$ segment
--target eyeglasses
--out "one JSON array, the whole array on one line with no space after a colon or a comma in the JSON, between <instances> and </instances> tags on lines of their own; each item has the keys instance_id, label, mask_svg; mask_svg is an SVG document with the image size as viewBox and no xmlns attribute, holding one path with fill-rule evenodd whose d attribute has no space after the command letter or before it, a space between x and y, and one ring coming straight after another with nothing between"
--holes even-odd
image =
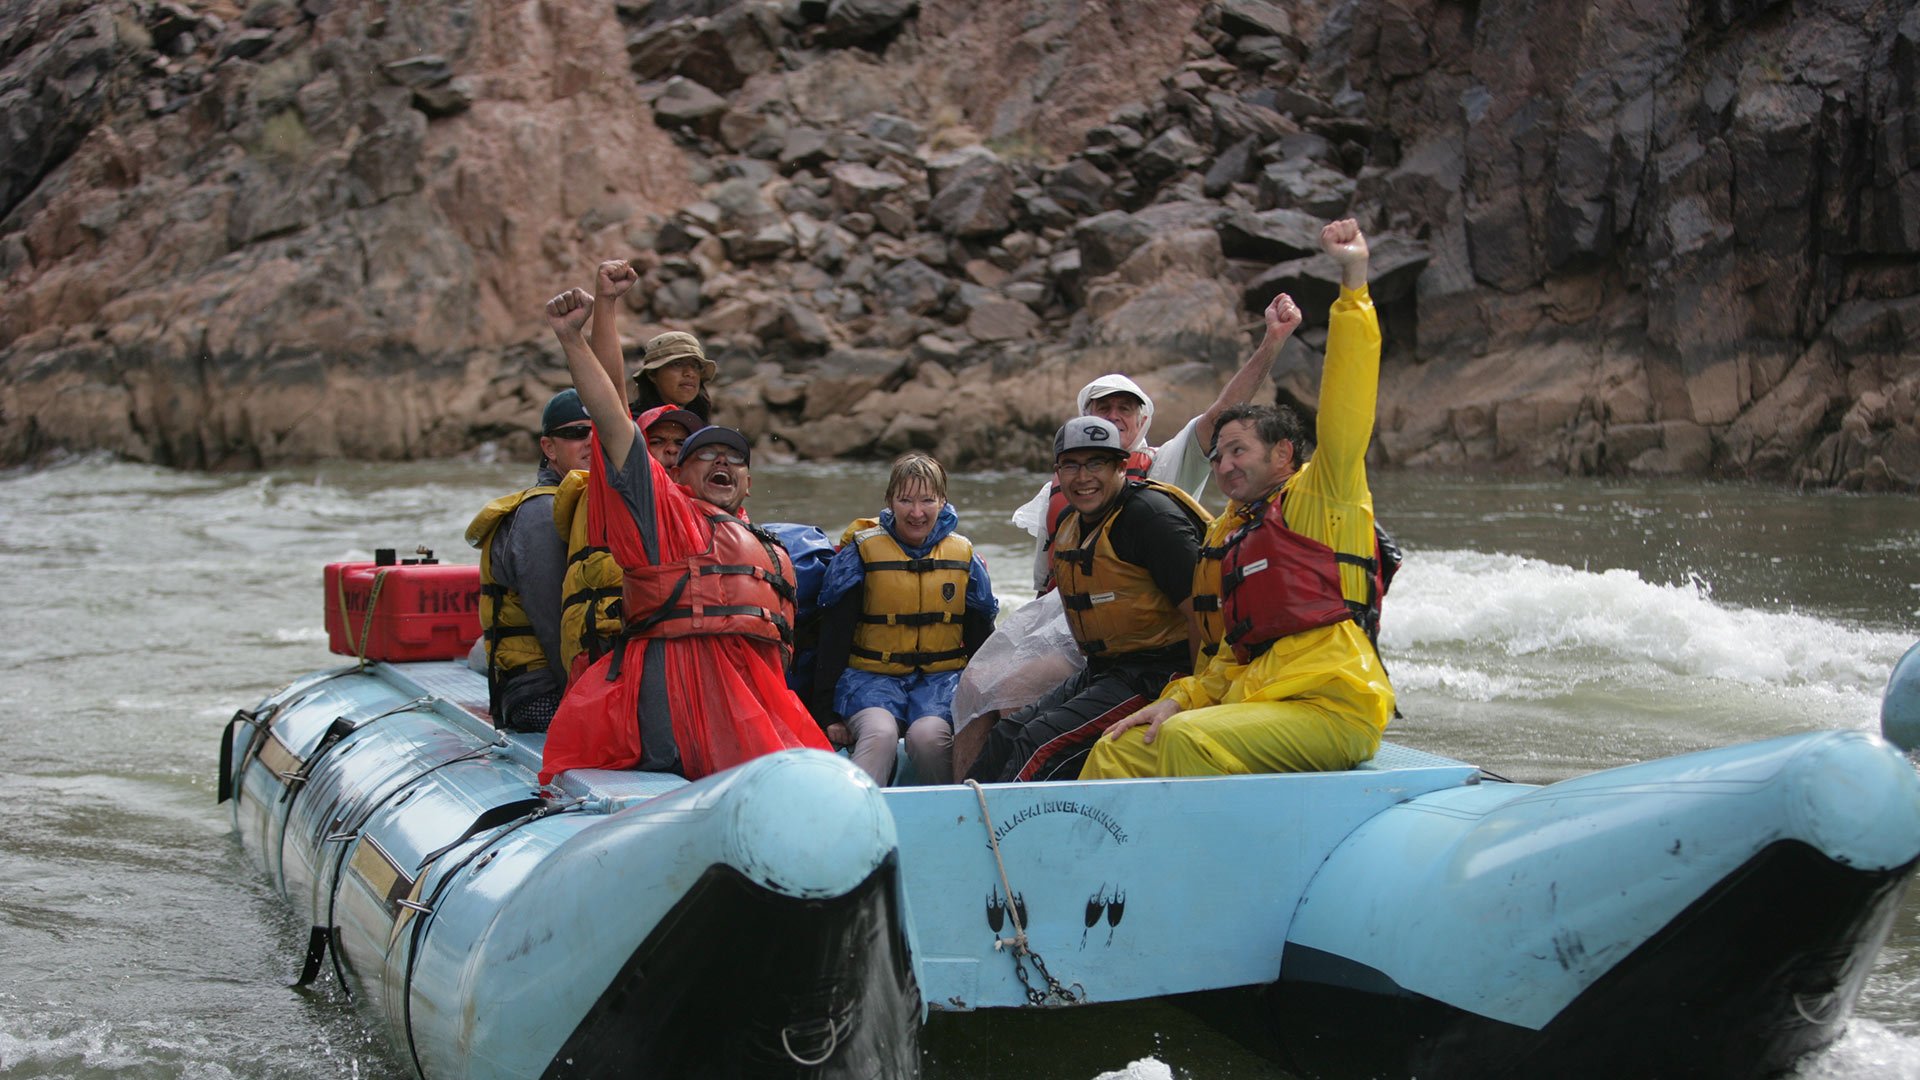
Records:
<instances>
[{"instance_id":1,"label":"eyeglasses","mask_svg":"<svg viewBox=\"0 0 1920 1080\"><path fill-rule=\"evenodd\" d=\"M549 437L569 441L576 441L585 439L591 436L593 429L590 424L579 424L555 429L547 433Z\"/></svg>"},{"instance_id":2,"label":"eyeglasses","mask_svg":"<svg viewBox=\"0 0 1920 1080\"><path fill-rule=\"evenodd\" d=\"M714 462L724 457L726 463L737 466L744 466L748 463L745 455L737 451L715 446L707 446L697 449L691 456L692 460L704 462Z\"/></svg>"},{"instance_id":3,"label":"eyeglasses","mask_svg":"<svg viewBox=\"0 0 1920 1080\"><path fill-rule=\"evenodd\" d=\"M1104 457L1081 462L1056 462L1056 473L1064 479L1084 473L1094 475L1111 472L1118 466L1119 458Z\"/></svg>"}]
</instances>

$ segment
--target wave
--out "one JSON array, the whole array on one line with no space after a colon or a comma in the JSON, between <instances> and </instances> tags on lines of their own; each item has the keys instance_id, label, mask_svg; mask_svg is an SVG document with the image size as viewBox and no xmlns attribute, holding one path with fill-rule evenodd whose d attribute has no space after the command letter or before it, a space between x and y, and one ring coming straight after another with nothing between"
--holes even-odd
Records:
<instances>
[{"instance_id":1,"label":"wave","mask_svg":"<svg viewBox=\"0 0 1920 1080\"><path fill-rule=\"evenodd\" d=\"M1478 674L1485 692L1503 689L1486 671L1436 672L1432 662L1462 648L1539 661L1574 658L1653 667L1675 676L1711 678L1758 686L1822 688L1880 692L1892 665L1913 641L1906 635L1847 626L1812 614L1736 607L1715 602L1708 585L1696 579L1682 584L1651 583L1629 569L1590 571L1517 556L1460 551L1421 551L1397 576L1383 612L1382 651L1409 657L1409 670L1426 663L1425 675L1442 682ZM1524 694L1531 689L1522 678L1512 686Z\"/></svg>"}]
</instances>

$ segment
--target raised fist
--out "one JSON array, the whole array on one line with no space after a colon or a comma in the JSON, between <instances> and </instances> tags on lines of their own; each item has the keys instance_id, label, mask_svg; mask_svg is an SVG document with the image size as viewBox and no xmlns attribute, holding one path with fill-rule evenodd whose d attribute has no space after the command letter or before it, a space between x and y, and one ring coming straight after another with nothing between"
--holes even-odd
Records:
<instances>
[{"instance_id":1,"label":"raised fist","mask_svg":"<svg viewBox=\"0 0 1920 1080\"><path fill-rule=\"evenodd\" d=\"M1351 289L1366 284L1369 249L1365 238L1354 219L1341 219L1328 224L1321 230L1321 242L1323 250L1339 264L1342 270L1344 284Z\"/></svg>"},{"instance_id":2,"label":"raised fist","mask_svg":"<svg viewBox=\"0 0 1920 1080\"><path fill-rule=\"evenodd\" d=\"M550 326L557 335L564 336L569 334L578 335L590 316L595 300L581 288L575 287L555 296L547 302L545 309Z\"/></svg>"},{"instance_id":3,"label":"raised fist","mask_svg":"<svg viewBox=\"0 0 1920 1080\"><path fill-rule=\"evenodd\" d=\"M1303 314L1288 293L1279 293L1269 304L1265 310L1264 317L1268 334L1284 338L1298 328L1303 320Z\"/></svg>"},{"instance_id":4,"label":"raised fist","mask_svg":"<svg viewBox=\"0 0 1920 1080\"><path fill-rule=\"evenodd\" d=\"M607 260L600 263L597 270L595 298L600 299L611 299L619 297L638 281L640 275L627 260Z\"/></svg>"}]
</instances>

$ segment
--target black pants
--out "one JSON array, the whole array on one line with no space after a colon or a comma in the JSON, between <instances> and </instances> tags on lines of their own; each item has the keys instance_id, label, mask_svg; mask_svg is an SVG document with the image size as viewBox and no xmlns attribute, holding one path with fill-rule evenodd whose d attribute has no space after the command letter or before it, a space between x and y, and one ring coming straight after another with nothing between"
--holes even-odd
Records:
<instances>
[{"instance_id":1,"label":"black pants","mask_svg":"<svg viewBox=\"0 0 1920 1080\"><path fill-rule=\"evenodd\" d=\"M496 726L508 731L524 733L543 733L547 731L563 694L563 689L551 672L545 669L538 669L512 678L501 690L501 716L494 717Z\"/></svg>"},{"instance_id":2,"label":"black pants","mask_svg":"<svg viewBox=\"0 0 1920 1080\"><path fill-rule=\"evenodd\" d=\"M1186 674L1187 658L1184 645L1176 651L1164 650L1094 662L1033 704L997 721L965 778L984 782L1002 782L1076 779L1092 745L1108 728L1156 699L1168 681Z\"/></svg>"}]
</instances>

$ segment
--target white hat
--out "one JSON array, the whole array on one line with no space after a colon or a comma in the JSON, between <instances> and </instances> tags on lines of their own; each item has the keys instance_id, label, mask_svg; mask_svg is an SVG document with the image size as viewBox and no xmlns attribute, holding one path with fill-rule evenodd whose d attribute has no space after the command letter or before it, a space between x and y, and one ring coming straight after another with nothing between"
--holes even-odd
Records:
<instances>
[{"instance_id":1,"label":"white hat","mask_svg":"<svg viewBox=\"0 0 1920 1080\"><path fill-rule=\"evenodd\" d=\"M1090 406L1093 401L1117 393L1127 393L1139 399L1142 403L1140 428L1133 445L1125 448L1129 452L1146 450L1148 446L1147 436L1154 413L1154 405L1150 397L1133 380L1121 374L1113 373L1096 378L1081 389L1077 397L1076 407L1080 415L1087 415Z\"/></svg>"}]
</instances>

